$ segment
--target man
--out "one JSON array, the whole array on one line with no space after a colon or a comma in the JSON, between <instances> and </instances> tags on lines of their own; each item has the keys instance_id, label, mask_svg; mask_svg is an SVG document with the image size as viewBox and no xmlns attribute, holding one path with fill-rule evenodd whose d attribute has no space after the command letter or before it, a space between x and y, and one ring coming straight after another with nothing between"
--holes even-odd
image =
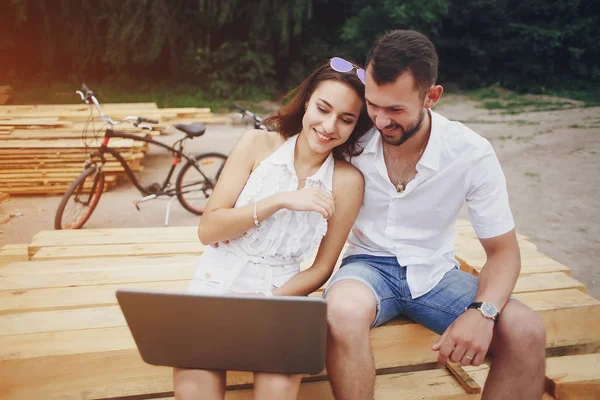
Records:
<instances>
[{"instance_id":1,"label":"man","mask_svg":"<svg viewBox=\"0 0 600 400\"><path fill-rule=\"evenodd\" d=\"M543 393L545 356L545 332L543 324L535 312L510 296L520 271L520 255L502 169L489 142L461 124L449 121L431 110L441 97L444 88L436 84L438 59L434 46L426 37L414 31L396 30L378 39L367 59L365 96L369 114L376 126L366 137L363 153L351 161L365 177L365 192L362 208L348 239L348 248L340 270L335 274L325 293L328 304L329 329L327 367L335 397L339 399L373 399L375 370L368 330L402 314L442 335L431 349L438 352L438 363L444 365L448 359L466 365L481 365L488 351L493 354L493 361L483 394L484 399L540 399ZM466 201L470 220L487 255L487 261L478 278L459 270L454 257L455 222L460 209Z\"/></svg>"}]
</instances>

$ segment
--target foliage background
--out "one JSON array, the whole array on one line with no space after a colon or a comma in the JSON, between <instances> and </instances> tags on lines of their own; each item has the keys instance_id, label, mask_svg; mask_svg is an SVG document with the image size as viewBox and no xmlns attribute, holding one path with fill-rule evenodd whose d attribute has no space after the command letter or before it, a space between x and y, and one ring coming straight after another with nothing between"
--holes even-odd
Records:
<instances>
[{"instance_id":1,"label":"foliage background","mask_svg":"<svg viewBox=\"0 0 600 400\"><path fill-rule=\"evenodd\" d=\"M552 90L598 90L600 84L600 2L595 0L223 0L6 0L0 3L0 84L49 86L52 82L75 85L85 81L112 85L122 90L162 87L189 93L194 102L211 97L220 99L279 95L294 86L317 65L335 54L362 62L370 46L381 32L395 28L416 29L430 37L440 53L440 82L468 89L486 87L493 84L514 90L533 92Z\"/></svg>"}]
</instances>

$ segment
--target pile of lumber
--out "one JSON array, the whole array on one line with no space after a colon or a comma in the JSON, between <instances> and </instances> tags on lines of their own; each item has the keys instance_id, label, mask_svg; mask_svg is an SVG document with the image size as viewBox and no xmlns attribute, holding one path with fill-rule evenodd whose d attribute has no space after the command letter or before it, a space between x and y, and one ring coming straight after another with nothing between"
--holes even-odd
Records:
<instances>
[{"instance_id":1,"label":"pile of lumber","mask_svg":"<svg viewBox=\"0 0 600 400\"><path fill-rule=\"evenodd\" d=\"M204 247L198 242L196 227L105 229L74 231L42 231L35 235L29 244L5 246L0 252L0 391L3 399L32 399L75 398L79 399L148 398L172 399L172 369L145 364L140 357L114 295L117 288L182 291L186 289ZM572 278L569 269L537 251L536 247L523 236L518 236L523 253L523 268L513 295L535 310L545 323L547 331L547 363L545 399L600 399L600 301L586 294L584 285ZM443 370L436 366L436 353L429 349L439 336L406 318L398 318L370 331L377 372L376 399L478 399L489 370L489 365L463 368L450 364ZM463 269L477 274L481 268L479 245L469 224L459 220L457 246ZM324 371L318 375L307 377L301 386L300 399L333 399ZM253 375L246 372L230 372L227 379L228 399L249 399Z\"/></svg>"},{"instance_id":2,"label":"pile of lumber","mask_svg":"<svg viewBox=\"0 0 600 400\"><path fill-rule=\"evenodd\" d=\"M93 115L95 120L88 127L88 133L84 141L82 132L90 116L90 106L83 104L0 106L0 191L13 194L64 193L70 184L81 172L89 153L99 146L104 133L95 108ZM208 108L158 108L155 103L125 103L121 104L103 104L102 109L105 115L110 116L116 121L128 116L141 116L160 121L151 131L140 129L126 123L115 128L120 131L144 136L161 134L170 126L165 122L188 120L210 123L223 122L223 118L214 116ZM109 146L118 149L134 171L141 171L147 144L128 139L114 138L109 142ZM111 187L124 172L123 167L115 160L109 160L107 167L107 189Z\"/></svg>"}]
</instances>

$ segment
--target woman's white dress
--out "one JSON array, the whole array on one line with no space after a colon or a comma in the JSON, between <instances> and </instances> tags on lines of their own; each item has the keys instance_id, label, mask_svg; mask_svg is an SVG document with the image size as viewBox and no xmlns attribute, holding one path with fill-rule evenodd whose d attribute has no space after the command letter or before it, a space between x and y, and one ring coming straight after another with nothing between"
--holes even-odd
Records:
<instances>
[{"instance_id":1,"label":"woman's white dress","mask_svg":"<svg viewBox=\"0 0 600 400\"><path fill-rule=\"evenodd\" d=\"M300 271L300 263L314 255L327 229L327 222L319 212L295 211L282 209L263 221L260 227L254 227L238 238L230 240L228 244L220 243L217 248L207 246L201 258L189 287L189 292L213 294L230 292L235 293L247 293L271 290L281 286ZM250 175L234 206L239 207L251 204L279 192L297 191L298 181L294 166L294 152L298 134L286 140L277 150L264 160L259 165ZM307 179L304 187L319 187L331 193L335 160L331 153L316 173Z\"/></svg>"}]
</instances>

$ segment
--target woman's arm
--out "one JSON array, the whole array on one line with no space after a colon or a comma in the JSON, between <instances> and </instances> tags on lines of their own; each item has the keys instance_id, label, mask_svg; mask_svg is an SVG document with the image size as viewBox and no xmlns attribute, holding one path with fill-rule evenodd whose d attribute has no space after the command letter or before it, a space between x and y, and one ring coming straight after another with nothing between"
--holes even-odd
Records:
<instances>
[{"instance_id":1,"label":"woman's arm","mask_svg":"<svg viewBox=\"0 0 600 400\"><path fill-rule=\"evenodd\" d=\"M210 244L231 239L239 236L255 226L254 219L254 203L241 207L233 208L250 175L259 162L275 150L282 143L275 134L259 130L246 131L236 144L228 158L215 188L210 197L204 213L201 218L198 228L198 237L203 244ZM310 188L299 191L278 193L261 200L256 205L258 221L261 222L283 208L295 210L307 210L321 212L327 219L333 212L333 199L325 200L318 188Z\"/></svg>"},{"instance_id":2,"label":"woman's arm","mask_svg":"<svg viewBox=\"0 0 600 400\"><path fill-rule=\"evenodd\" d=\"M338 161L334 172L333 195L335 202L335 212L329 220L327 233L322 240L315 259L311 267L297 274L282 286L272 292L276 295L308 295L321 287L330 277L350 231L359 212L362 203L364 188L364 180L362 174L354 167L347 163Z\"/></svg>"}]
</instances>

